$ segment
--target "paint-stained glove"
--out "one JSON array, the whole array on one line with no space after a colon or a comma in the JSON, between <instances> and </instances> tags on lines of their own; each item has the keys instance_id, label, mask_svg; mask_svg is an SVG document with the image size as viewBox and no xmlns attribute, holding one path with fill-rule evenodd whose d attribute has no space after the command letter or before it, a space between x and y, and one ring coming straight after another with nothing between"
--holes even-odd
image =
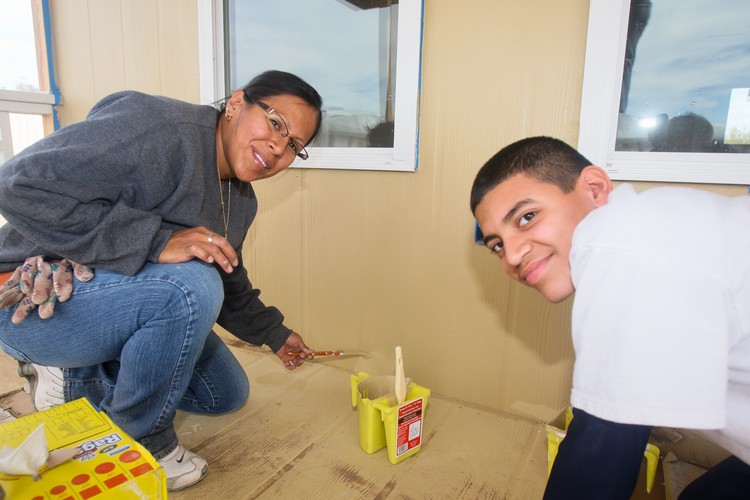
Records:
<instances>
[{"instance_id":1,"label":"paint-stained glove","mask_svg":"<svg viewBox=\"0 0 750 500\"><path fill-rule=\"evenodd\" d=\"M52 316L57 302L65 302L70 298L73 288L73 276L80 281L85 282L93 278L93 271L86 266L75 263L65 259L56 261L46 262L43 256L35 256L27 259L22 266L18 267L10 278L0 289L0 311L18 304L12 318L13 324L19 324L27 317L30 312L38 306L38 313L41 319L46 319Z\"/></svg>"}]
</instances>

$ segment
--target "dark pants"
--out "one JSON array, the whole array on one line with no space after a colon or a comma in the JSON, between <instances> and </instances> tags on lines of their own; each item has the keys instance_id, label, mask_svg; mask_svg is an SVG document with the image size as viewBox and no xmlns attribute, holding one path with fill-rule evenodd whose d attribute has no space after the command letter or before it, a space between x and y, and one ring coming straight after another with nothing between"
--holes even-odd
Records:
<instances>
[{"instance_id":1,"label":"dark pants","mask_svg":"<svg viewBox=\"0 0 750 500\"><path fill-rule=\"evenodd\" d=\"M679 500L735 500L750 499L750 466L732 455L718 464L687 486L679 496Z\"/></svg>"},{"instance_id":2,"label":"dark pants","mask_svg":"<svg viewBox=\"0 0 750 500\"><path fill-rule=\"evenodd\" d=\"M574 407L574 417L568 429L566 437L560 444L544 495L545 500L597 499L626 500L630 498L637 481L644 450L652 428L648 426L616 423L600 419ZM750 466L733 456L718 464L687 486L678 500L750 500Z\"/></svg>"},{"instance_id":3,"label":"dark pants","mask_svg":"<svg viewBox=\"0 0 750 500\"><path fill-rule=\"evenodd\" d=\"M568 428L566 437L560 444L544 495L545 500L601 499L612 500L628 500L635 488L644 452L651 430L650 426L624 424L603 420L574 407L573 412L574 417Z\"/></svg>"}]
</instances>

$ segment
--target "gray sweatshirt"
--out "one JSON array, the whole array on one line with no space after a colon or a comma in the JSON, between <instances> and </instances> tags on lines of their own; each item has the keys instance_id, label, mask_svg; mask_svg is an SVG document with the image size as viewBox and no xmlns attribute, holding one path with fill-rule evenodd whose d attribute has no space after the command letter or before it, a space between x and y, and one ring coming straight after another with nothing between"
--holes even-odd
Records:
<instances>
[{"instance_id":1,"label":"gray sweatshirt","mask_svg":"<svg viewBox=\"0 0 750 500\"><path fill-rule=\"evenodd\" d=\"M216 126L220 114L214 107L194 105L168 98L127 91L110 95L95 105L85 120L65 127L27 148L0 167L0 212L8 222L0 230L0 272L13 270L30 256L43 255L51 259L64 257L75 262L132 276L147 262L155 262L174 230L203 226L220 235L224 234L216 159ZM283 316L276 308L265 306L259 299L260 291L252 287L241 261L234 272L228 275L217 266L224 282L225 302L217 322L239 338L256 345L267 344L276 352L292 332L283 325ZM240 257L245 236L257 212L257 200L251 184L233 179L229 220L228 238Z\"/></svg>"}]
</instances>

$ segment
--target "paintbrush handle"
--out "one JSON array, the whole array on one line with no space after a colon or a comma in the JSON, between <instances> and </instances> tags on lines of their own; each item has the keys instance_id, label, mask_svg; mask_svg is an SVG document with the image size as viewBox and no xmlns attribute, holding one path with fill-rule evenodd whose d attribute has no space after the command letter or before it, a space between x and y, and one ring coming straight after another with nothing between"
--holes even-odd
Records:
<instances>
[{"instance_id":1,"label":"paintbrush handle","mask_svg":"<svg viewBox=\"0 0 750 500\"><path fill-rule=\"evenodd\" d=\"M407 389L404 372L402 353L402 350L400 346L395 346L395 358L396 362L395 371L395 384L394 391L396 396L397 402L399 405L405 401Z\"/></svg>"},{"instance_id":2,"label":"paintbrush handle","mask_svg":"<svg viewBox=\"0 0 750 500\"><path fill-rule=\"evenodd\" d=\"M323 356L340 356L344 354L344 351L338 350L332 350L330 351L315 351L310 354L314 357ZM294 351L287 354L294 356L299 356L304 353L300 351Z\"/></svg>"}]
</instances>

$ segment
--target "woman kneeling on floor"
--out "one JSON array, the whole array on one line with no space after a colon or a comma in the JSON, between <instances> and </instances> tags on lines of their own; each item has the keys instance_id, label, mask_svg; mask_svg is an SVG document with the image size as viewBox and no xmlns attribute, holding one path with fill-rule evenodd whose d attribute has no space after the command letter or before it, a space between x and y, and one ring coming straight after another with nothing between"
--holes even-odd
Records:
<instances>
[{"instance_id":1,"label":"woman kneeling on floor","mask_svg":"<svg viewBox=\"0 0 750 500\"><path fill-rule=\"evenodd\" d=\"M8 221L0 230L0 271L13 273L0 292L0 348L20 362L19 373L28 379L37 411L85 396L119 426L146 447L164 468L171 492L201 481L207 471L207 461L179 445L173 423L176 410L218 414L237 410L247 399L250 387L244 370L212 328L217 323L244 341L270 347L290 371L301 365L310 351L300 335L284 326L280 310L263 304L242 262L242 246L258 208L252 182L271 177L308 155L305 148L321 128L321 97L309 84L289 73L268 70L231 95L218 109L130 91L110 95L95 105L85 120L65 127L25 149L0 168L0 213Z\"/></svg>"}]
</instances>

